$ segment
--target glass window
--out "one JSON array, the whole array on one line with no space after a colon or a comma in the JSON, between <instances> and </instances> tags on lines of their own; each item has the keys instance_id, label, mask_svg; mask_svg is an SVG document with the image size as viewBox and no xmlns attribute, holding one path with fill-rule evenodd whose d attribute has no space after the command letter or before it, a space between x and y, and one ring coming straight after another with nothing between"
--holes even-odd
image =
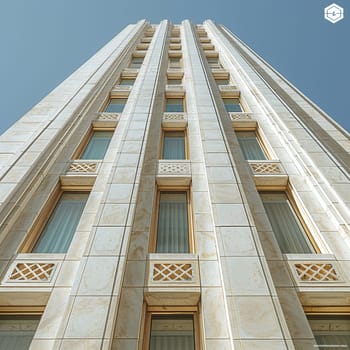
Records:
<instances>
[{"instance_id":1,"label":"glass window","mask_svg":"<svg viewBox=\"0 0 350 350\"><path fill-rule=\"evenodd\" d=\"M173 63L180 62L181 61L181 57L169 57L169 61Z\"/></svg>"},{"instance_id":2,"label":"glass window","mask_svg":"<svg viewBox=\"0 0 350 350\"><path fill-rule=\"evenodd\" d=\"M184 102L182 98L170 98L166 99L166 112L184 112Z\"/></svg>"},{"instance_id":3,"label":"glass window","mask_svg":"<svg viewBox=\"0 0 350 350\"><path fill-rule=\"evenodd\" d=\"M105 112L112 113L121 113L123 110L126 103L127 99L123 98L114 98L110 99L109 103L107 106L105 110Z\"/></svg>"},{"instance_id":4,"label":"glass window","mask_svg":"<svg viewBox=\"0 0 350 350\"><path fill-rule=\"evenodd\" d=\"M163 159L185 159L185 136L184 131L166 131L165 133L164 131L163 146Z\"/></svg>"},{"instance_id":5,"label":"glass window","mask_svg":"<svg viewBox=\"0 0 350 350\"><path fill-rule=\"evenodd\" d=\"M38 253L66 253L72 240L77 226L89 195L88 193L84 193L64 192L57 203L49 219L41 233L39 238L31 252Z\"/></svg>"},{"instance_id":6,"label":"glass window","mask_svg":"<svg viewBox=\"0 0 350 350\"><path fill-rule=\"evenodd\" d=\"M97 160L103 159L108 148L110 142L113 135L113 131L94 131L80 158L81 159L92 160L90 159Z\"/></svg>"},{"instance_id":7,"label":"glass window","mask_svg":"<svg viewBox=\"0 0 350 350\"><path fill-rule=\"evenodd\" d=\"M132 57L129 67L132 68L140 68L143 62L144 58L145 57Z\"/></svg>"},{"instance_id":8,"label":"glass window","mask_svg":"<svg viewBox=\"0 0 350 350\"><path fill-rule=\"evenodd\" d=\"M152 315L151 324L150 344L149 349L154 350L174 349L179 350L195 350L194 324L193 315L169 315Z\"/></svg>"},{"instance_id":9,"label":"glass window","mask_svg":"<svg viewBox=\"0 0 350 350\"><path fill-rule=\"evenodd\" d=\"M316 342L320 349L322 348L333 349L338 349L342 348L346 349L350 349L350 316L343 315L341 316L332 315L328 316L318 316L308 316L309 322L315 338Z\"/></svg>"},{"instance_id":10,"label":"glass window","mask_svg":"<svg viewBox=\"0 0 350 350\"><path fill-rule=\"evenodd\" d=\"M169 67L176 68L177 68L181 67L181 57L169 57Z\"/></svg>"},{"instance_id":11,"label":"glass window","mask_svg":"<svg viewBox=\"0 0 350 350\"><path fill-rule=\"evenodd\" d=\"M297 254L302 253L313 253L315 252L299 219L287 196L284 192L264 192L260 194L265 210L282 253L293 253Z\"/></svg>"},{"instance_id":12,"label":"glass window","mask_svg":"<svg viewBox=\"0 0 350 350\"><path fill-rule=\"evenodd\" d=\"M119 83L119 85L132 86L134 84L135 80L136 79L130 79L122 78Z\"/></svg>"},{"instance_id":13,"label":"glass window","mask_svg":"<svg viewBox=\"0 0 350 350\"><path fill-rule=\"evenodd\" d=\"M207 60L208 62L210 67L215 68L220 68L222 67L220 63L218 58L216 57L208 57Z\"/></svg>"},{"instance_id":14,"label":"glass window","mask_svg":"<svg viewBox=\"0 0 350 350\"><path fill-rule=\"evenodd\" d=\"M169 84L167 85L181 85L182 83L182 79L168 79L167 83Z\"/></svg>"},{"instance_id":15,"label":"glass window","mask_svg":"<svg viewBox=\"0 0 350 350\"><path fill-rule=\"evenodd\" d=\"M156 251L158 253L188 253L190 249L189 246L189 228L188 215L187 192L162 192L159 193L159 200L158 223L157 228Z\"/></svg>"},{"instance_id":16,"label":"glass window","mask_svg":"<svg viewBox=\"0 0 350 350\"><path fill-rule=\"evenodd\" d=\"M245 159L248 160L266 160L267 158L259 142L255 132L253 132L237 131L236 134L237 138Z\"/></svg>"},{"instance_id":17,"label":"glass window","mask_svg":"<svg viewBox=\"0 0 350 350\"><path fill-rule=\"evenodd\" d=\"M39 323L40 317L38 316L11 316L7 316L3 315L5 316L0 316L0 349L9 350L25 350L29 349L32 340Z\"/></svg>"},{"instance_id":18,"label":"glass window","mask_svg":"<svg viewBox=\"0 0 350 350\"><path fill-rule=\"evenodd\" d=\"M239 98L227 98L223 99L225 107L227 112L242 112L242 109L240 103Z\"/></svg>"},{"instance_id":19,"label":"glass window","mask_svg":"<svg viewBox=\"0 0 350 350\"><path fill-rule=\"evenodd\" d=\"M230 84L229 79L217 79L215 80L217 84L218 85L228 85Z\"/></svg>"}]
</instances>

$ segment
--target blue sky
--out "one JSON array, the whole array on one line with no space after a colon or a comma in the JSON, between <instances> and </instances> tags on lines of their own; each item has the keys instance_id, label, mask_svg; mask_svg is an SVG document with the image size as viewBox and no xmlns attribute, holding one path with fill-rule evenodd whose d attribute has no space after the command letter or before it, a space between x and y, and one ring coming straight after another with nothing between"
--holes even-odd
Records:
<instances>
[{"instance_id":1,"label":"blue sky","mask_svg":"<svg viewBox=\"0 0 350 350\"><path fill-rule=\"evenodd\" d=\"M166 18L177 24L184 19L190 19L197 24L209 18L226 26L244 41L347 130L350 130L350 2L346 0L336 0L337 4L344 7L345 19L335 25L323 19L323 9L333 0L214 0L170 0L83 0L13 0L2 3L0 14L0 41L1 45L0 66L1 85L0 134L4 131L106 43L126 25L145 18L154 23Z\"/></svg>"}]
</instances>

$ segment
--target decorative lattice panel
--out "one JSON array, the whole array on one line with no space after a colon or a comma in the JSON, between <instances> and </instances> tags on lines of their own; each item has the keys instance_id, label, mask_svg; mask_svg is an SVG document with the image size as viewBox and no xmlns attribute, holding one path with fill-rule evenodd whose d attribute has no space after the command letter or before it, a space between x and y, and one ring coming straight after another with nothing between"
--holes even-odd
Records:
<instances>
[{"instance_id":1,"label":"decorative lattice panel","mask_svg":"<svg viewBox=\"0 0 350 350\"><path fill-rule=\"evenodd\" d=\"M19 281L17 282L25 281L46 282L50 281L50 279L55 268L55 264L54 263L22 262L16 264L9 277L8 281Z\"/></svg>"},{"instance_id":2,"label":"decorative lattice panel","mask_svg":"<svg viewBox=\"0 0 350 350\"><path fill-rule=\"evenodd\" d=\"M132 87L133 86L125 85L115 85L113 88L113 90L120 91L130 91Z\"/></svg>"},{"instance_id":3,"label":"decorative lattice panel","mask_svg":"<svg viewBox=\"0 0 350 350\"><path fill-rule=\"evenodd\" d=\"M85 173L95 173L97 170L98 163L96 162L71 162L69 166L68 172Z\"/></svg>"},{"instance_id":4,"label":"decorative lattice panel","mask_svg":"<svg viewBox=\"0 0 350 350\"><path fill-rule=\"evenodd\" d=\"M238 89L238 87L234 85L220 85L220 91L230 92L237 91Z\"/></svg>"},{"instance_id":5,"label":"decorative lattice panel","mask_svg":"<svg viewBox=\"0 0 350 350\"><path fill-rule=\"evenodd\" d=\"M268 174L279 175L284 173L281 167L278 163L258 162L249 162L250 166L253 171L254 174Z\"/></svg>"},{"instance_id":6,"label":"decorative lattice panel","mask_svg":"<svg viewBox=\"0 0 350 350\"><path fill-rule=\"evenodd\" d=\"M253 119L251 115L252 114L246 113L232 113L231 111L230 116L232 121L252 121Z\"/></svg>"},{"instance_id":7,"label":"decorative lattice panel","mask_svg":"<svg viewBox=\"0 0 350 350\"><path fill-rule=\"evenodd\" d=\"M113 113L101 112L103 113L99 113L97 119L95 120L100 121L118 121L120 114L118 113Z\"/></svg>"},{"instance_id":8,"label":"decorative lattice panel","mask_svg":"<svg viewBox=\"0 0 350 350\"><path fill-rule=\"evenodd\" d=\"M166 121L186 121L186 115L183 113L165 113L163 116L163 120Z\"/></svg>"},{"instance_id":9,"label":"decorative lattice panel","mask_svg":"<svg viewBox=\"0 0 350 350\"><path fill-rule=\"evenodd\" d=\"M166 91L169 92L183 92L184 90L183 85L179 84L180 85L175 85L175 84L173 85L167 85L166 87Z\"/></svg>"},{"instance_id":10,"label":"decorative lattice panel","mask_svg":"<svg viewBox=\"0 0 350 350\"><path fill-rule=\"evenodd\" d=\"M190 174L190 164L187 162L160 162L159 165L159 170L158 168L159 175L184 175L189 176Z\"/></svg>"},{"instance_id":11,"label":"decorative lattice panel","mask_svg":"<svg viewBox=\"0 0 350 350\"><path fill-rule=\"evenodd\" d=\"M194 278L194 272L193 265L188 262L184 263L154 263L152 267L152 282L192 282Z\"/></svg>"},{"instance_id":12,"label":"decorative lattice panel","mask_svg":"<svg viewBox=\"0 0 350 350\"><path fill-rule=\"evenodd\" d=\"M329 263L295 263L294 266L298 279L304 282L330 282L339 280L339 276L333 265Z\"/></svg>"}]
</instances>

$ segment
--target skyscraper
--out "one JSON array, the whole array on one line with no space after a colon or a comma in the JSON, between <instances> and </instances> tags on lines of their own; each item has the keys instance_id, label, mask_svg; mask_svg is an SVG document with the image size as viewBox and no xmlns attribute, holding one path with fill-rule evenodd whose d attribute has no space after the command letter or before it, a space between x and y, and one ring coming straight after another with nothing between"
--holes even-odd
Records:
<instances>
[{"instance_id":1,"label":"skyscraper","mask_svg":"<svg viewBox=\"0 0 350 350\"><path fill-rule=\"evenodd\" d=\"M244 349L309 349L350 345L350 229L349 134L345 131L227 29L209 20L198 26L184 20L179 26L163 21L156 25L141 21L126 28L0 137L0 349L123 349L182 349Z\"/></svg>"}]
</instances>

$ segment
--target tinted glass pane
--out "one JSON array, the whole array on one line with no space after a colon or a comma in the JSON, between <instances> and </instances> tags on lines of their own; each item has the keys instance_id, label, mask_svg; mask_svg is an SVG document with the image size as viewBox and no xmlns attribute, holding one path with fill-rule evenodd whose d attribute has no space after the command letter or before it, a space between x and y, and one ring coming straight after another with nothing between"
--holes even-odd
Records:
<instances>
[{"instance_id":1,"label":"tinted glass pane","mask_svg":"<svg viewBox=\"0 0 350 350\"><path fill-rule=\"evenodd\" d=\"M189 253L188 221L187 192L161 192L160 196L158 217L157 238L156 252L161 253Z\"/></svg>"},{"instance_id":2,"label":"tinted glass pane","mask_svg":"<svg viewBox=\"0 0 350 350\"><path fill-rule=\"evenodd\" d=\"M133 79L121 79L119 83L119 85L123 85L132 86L134 84L135 80Z\"/></svg>"},{"instance_id":3,"label":"tinted glass pane","mask_svg":"<svg viewBox=\"0 0 350 350\"><path fill-rule=\"evenodd\" d=\"M164 350L168 349L181 350L194 350L195 348L193 317L192 315L172 315L160 316L152 315L150 343L150 350Z\"/></svg>"},{"instance_id":4,"label":"tinted glass pane","mask_svg":"<svg viewBox=\"0 0 350 350\"><path fill-rule=\"evenodd\" d=\"M140 68L143 62L144 57L133 57L131 61L129 67L132 68Z\"/></svg>"},{"instance_id":5,"label":"tinted glass pane","mask_svg":"<svg viewBox=\"0 0 350 350\"><path fill-rule=\"evenodd\" d=\"M168 85L180 85L182 84L182 80L180 79L168 79Z\"/></svg>"},{"instance_id":6,"label":"tinted glass pane","mask_svg":"<svg viewBox=\"0 0 350 350\"><path fill-rule=\"evenodd\" d=\"M126 103L127 99L117 98L113 98L115 99L111 99L108 105L105 110L106 112L113 113L121 113L123 110Z\"/></svg>"},{"instance_id":7,"label":"tinted glass pane","mask_svg":"<svg viewBox=\"0 0 350 350\"><path fill-rule=\"evenodd\" d=\"M113 135L113 132L105 131L95 131L92 136L83 153L80 158L81 159L92 160L90 159L98 160L103 159L108 148L110 142Z\"/></svg>"},{"instance_id":8,"label":"tinted glass pane","mask_svg":"<svg viewBox=\"0 0 350 350\"><path fill-rule=\"evenodd\" d=\"M245 159L248 160L266 160L267 158L254 132L236 132L237 137L242 151Z\"/></svg>"},{"instance_id":9,"label":"tinted glass pane","mask_svg":"<svg viewBox=\"0 0 350 350\"><path fill-rule=\"evenodd\" d=\"M282 253L313 253L314 250L309 242L306 234L286 195L283 193L278 192L274 193L261 193L261 197L265 208L265 210Z\"/></svg>"},{"instance_id":10,"label":"tinted glass pane","mask_svg":"<svg viewBox=\"0 0 350 350\"><path fill-rule=\"evenodd\" d=\"M331 316L309 316L309 322L317 343L320 347L323 346L328 349L350 349L350 316Z\"/></svg>"},{"instance_id":11,"label":"tinted glass pane","mask_svg":"<svg viewBox=\"0 0 350 350\"><path fill-rule=\"evenodd\" d=\"M0 349L5 350L25 350L29 349L32 340L38 325L40 318L39 316L0 316Z\"/></svg>"},{"instance_id":12,"label":"tinted glass pane","mask_svg":"<svg viewBox=\"0 0 350 350\"><path fill-rule=\"evenodd\" d=\"M167 132L164 134L163 147L163 159L185 159L185 142L184 133L182 132Z\"/></svg>"},{"instance_id":13,"label":"tinted glass pane","mask_svg":"<svg viewBox=\"0 0 350 350\"><path fill-rule=\"evenodd\" d=\"M175 99L167 99L166 102L166 112L184 112L183 99L177 99L173 98Z\"/></svg>"},{"instance_id":14,"label":"tinted glass pane","mask_svg":"<svg viewBox=\"0 0 350 350\"><path fill-rule=\"evenodd\" d=\"M229 80L227 79L217 79L215 80L218 86L219 85L227 85L229 84Z\"/></svg>"},{"instance_id":15,"label":"tinted glass pane","mask_svg":"<svg viewBox=\"0 0 350 350\"><path fill-rule=\"evenodd\" d=\"M224 99L225 109L226 107L227 112L242 112L242 109L240 105L239 100L238 98L234 98L230 99Z\"/></svg>"},{"instance_id":16,"label":"tinted glass pane","mask_svg":"<svg viewBox=\"0 0 350 350\"><path fill-rule=\"evenodd\" d=\"M63 253L67 252L84 208L88 197L88 193L70 193L63 193L42 232L33 250L34 253Z\"/></svg>"}]
</instances>

